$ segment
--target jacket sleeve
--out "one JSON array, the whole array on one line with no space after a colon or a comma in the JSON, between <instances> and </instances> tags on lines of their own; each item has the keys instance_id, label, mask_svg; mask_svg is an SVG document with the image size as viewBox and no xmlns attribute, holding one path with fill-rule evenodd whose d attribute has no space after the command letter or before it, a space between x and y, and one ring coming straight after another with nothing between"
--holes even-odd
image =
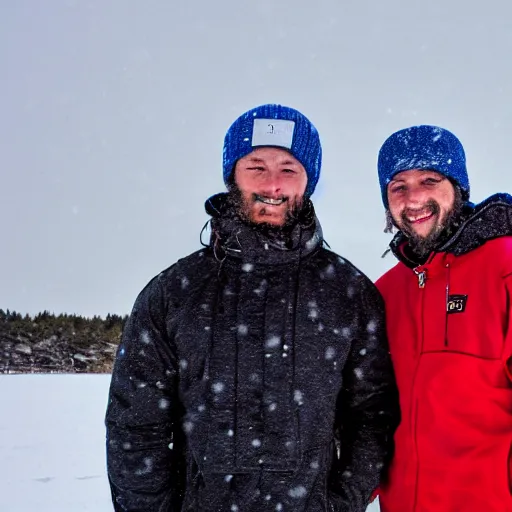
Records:
<instances>
[{"instance_id":1,"label":"jacket sleeve","mask_svg":"<svg viewBox=\"0 0 512 512\"><path fill-rule=\"evenodd\" d=\"M505 276L504 278L506 293L505 302L506 306L505 319L506 325L504 346L503 353L503 361L506 373L510 381L512 382L512 273Z\"/></svg>"},{"instance_id":2,"label":"jacket sleeve","mask_svg":"<svg viewBox=\"0 0 512 512\"><path fill-rule=\"evenodd\" d=\"M384 305L381 295L373 284L369 283L364 287L353 328L356 334L353 338L350 353L343 371L343 388L338 401L337 414L337 421L340 442L334 462L330 487L333 492L334 510L350 512L364 512L375 490L384 476L393 453L393 434L399 422L399 407L398 394L386 334Z\"/></svg>"},{"instance_id":3,"label":"jacket sleeve","mask_svg":"<svg viewBox=\"0 0 512 512\"><path fill-rule=\"evenodd\" d=\"M175 512L172 503L176 496L179 461L172 446L175 422L178 415L178 404L176 399L177 361L175 350L167 334L166 323L166 303L158 276L139 295L124 329L113 370L106 416L107 442L107 470L115 512Z\"/></svg>"}]
</instances>

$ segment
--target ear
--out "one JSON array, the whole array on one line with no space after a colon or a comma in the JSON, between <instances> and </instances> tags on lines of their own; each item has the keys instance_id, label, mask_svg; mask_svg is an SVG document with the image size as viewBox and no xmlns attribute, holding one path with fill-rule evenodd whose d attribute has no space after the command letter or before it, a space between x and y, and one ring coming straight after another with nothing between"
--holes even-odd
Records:
<instances>
[{"instance_id":1,"label":"ear","mask_svg":"<svg viewBox=\"0 0 512 512\"><path fill-rule=\"evenodd\" d=\"M386 222L385 226L384 233L392 233L396 230L398 229L398 228L395 223L389 209L387 209L385 213L385 218Z\"/></svg>"},{"instance_id":2,"label":"ear","mask_svg":"<svg viewBox=\"0 0 512 512\"><path fill-rule=\"evenodd\" d=\"M299 218L301 223L305 225L310 225L315 219L315 212L313 204L311 200L307 197L303 195L303 204L301 209L299 213Z\"/></svg>"},{"instance_id":3,"label":"ear","mask_svg":"<svg viewBox=\"0 0 512 512\"><path fill-rule=\"evenodd\" d=\"M236 187L237 189L235 176L236 172L236 165L237 161L233 166L232 170L226 182L226 186L229 192L232 192Z\"/></svg>"}]
</instances>

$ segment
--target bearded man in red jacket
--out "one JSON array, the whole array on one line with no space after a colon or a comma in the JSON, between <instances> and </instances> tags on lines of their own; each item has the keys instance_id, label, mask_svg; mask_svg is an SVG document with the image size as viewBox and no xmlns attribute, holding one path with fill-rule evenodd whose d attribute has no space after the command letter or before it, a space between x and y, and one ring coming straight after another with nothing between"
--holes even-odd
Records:
<instances>
[{"instance_id":1,"label":"bearded man in red jacket","mask_svg":"<svg viewBox=\"0 0 512 512\"><path fill-rule=\"evenodd\" d=\"M477 205L469 202L470 189L463 146L454 134L439 127L422 125L404 129L390 136L380 150L378 162L379 179L390 232L398 230L389 247L400 262L378 280L377 285L385 299L388 335L400 396L402 420L395 434L395 454L386 483L379 489L381 512L512 512L512 196L498 193Z\"/></svg>"}]
</instances>

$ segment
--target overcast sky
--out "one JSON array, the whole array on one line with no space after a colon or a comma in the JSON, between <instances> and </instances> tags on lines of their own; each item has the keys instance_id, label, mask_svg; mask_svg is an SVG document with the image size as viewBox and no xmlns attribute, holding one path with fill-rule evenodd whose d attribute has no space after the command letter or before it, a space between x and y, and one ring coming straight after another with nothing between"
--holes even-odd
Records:
<instances>
[{"instance_id":1,"label":"overcast sky","mask_svg":"<svg viewBox=\"0 0 512 512\"><path fill-rule=\"evenodd\" d=\"M0 237L0 308L34 314L42 310L90 315L129 312L137 294L150 278L177 260L199 248L199 233L207 218L202 205L207 197L224 189L222 178L222 141L227 128L239 114L261 103L278 102L302 110L318 128L323 145L324 161L320 183L313 197L327 242L374 280L395 262L392 256L380 259L390 236L383 234L384 218L376 174L376 157L382 142L394 131L415 124L436 124L452 130L465 144L474 202L498 191L512 191L512 174L509 155L512 143L512 3L508 1L300 0L182 0L50 0L5 0L0 3L0 213L3 225Z\"/></svg>"}]
</instances>

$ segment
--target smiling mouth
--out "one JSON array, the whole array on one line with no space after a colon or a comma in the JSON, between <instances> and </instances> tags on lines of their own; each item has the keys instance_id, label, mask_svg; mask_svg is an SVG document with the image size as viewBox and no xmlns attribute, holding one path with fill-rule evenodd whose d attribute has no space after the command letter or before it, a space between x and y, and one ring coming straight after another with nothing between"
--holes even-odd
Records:
<instances>
[{"instance_id":1,"label":"smiling mouth","mask_svg":"<svg viewBox=\"0 0 512 512\"><path fill-rule=\"evenodd\" d=\"M411 224L420 224L429 220L434 217L435 213L434 211L429 211L431 212L417 214L415 215L407 215L406 217L407 221Z\"/></svg>"},{"instance_id":2,"label":"smiling mouth","mask_svg":"<svg viewBox=\"0 0 512 512\"><path fill-rule=\"evenodd\" d=\"M287 200L288 199L283 197L279 198L273 198L262 196L255 194L255 201L263 203L267 205L278 206L286 202Z\"/></svg>"}]
</instances>

